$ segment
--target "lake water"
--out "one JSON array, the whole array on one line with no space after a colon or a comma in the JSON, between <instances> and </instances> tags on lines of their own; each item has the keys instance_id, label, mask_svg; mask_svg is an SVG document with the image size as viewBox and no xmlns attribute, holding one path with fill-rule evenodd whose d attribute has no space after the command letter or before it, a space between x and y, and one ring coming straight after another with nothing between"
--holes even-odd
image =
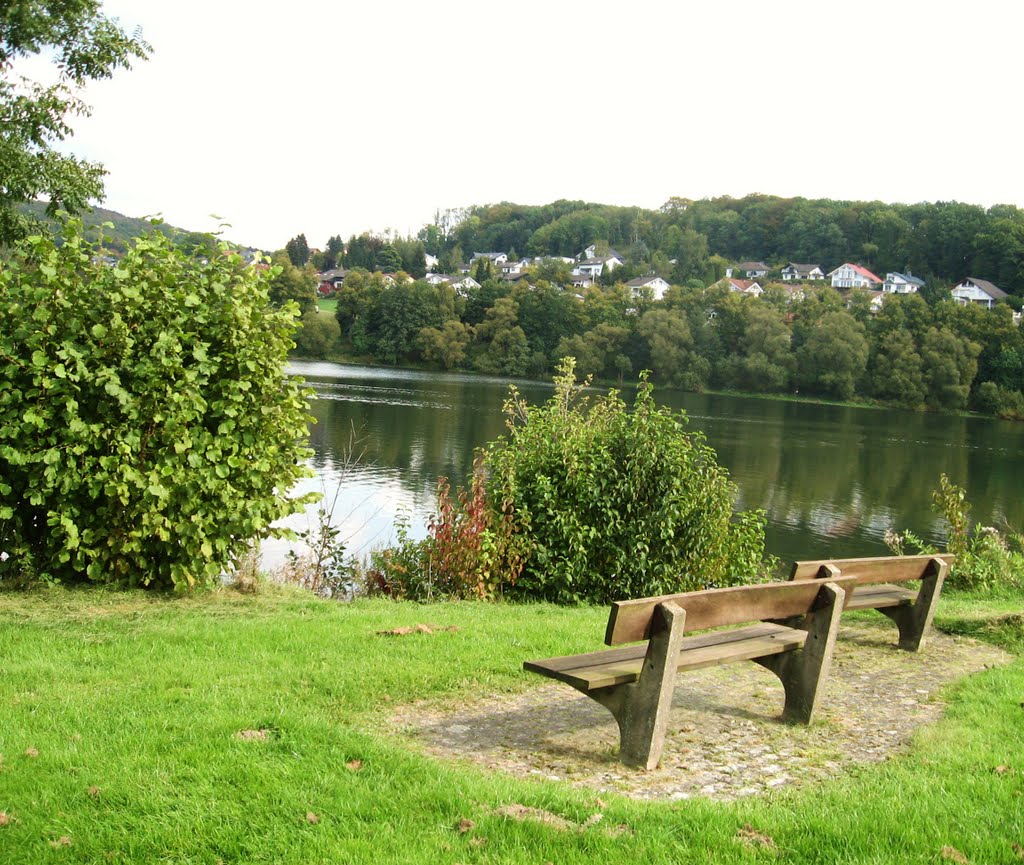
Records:
<instances>
[{"instance_id":1,"label":"lake water","mask_svg":"<svg viewBox=\"0 0 1024 865\"><path fill-rule=\"evenodd\" d=\"M654 390L657 401L687 412L691 429L702 431L739 488L738 508L763 508L768 514L767 551L786 559L885 554L885 530L908 528L931 542L942 543L944 526L931 510L930 498L942 472L968 491L973 521L1024 531L1024 425L983 418L967 418ZM395 519L406 519L413 537L424 537L439 475L461 484L470 472L474 449L504 433L502 406L509 380L457 374L429 373L313 362L295 362L292 367L315 391L311 437L316 478L302 488L322 491L333 512L351 553L362 555L395 539ZM550 384L515 382L525 397L537 404L551 395ZM283 559L287 542L266 542L263 559L271 566ZM295 516L287 523L296 530L308 526L309 517Z\"/></svg>"}]
</instances>

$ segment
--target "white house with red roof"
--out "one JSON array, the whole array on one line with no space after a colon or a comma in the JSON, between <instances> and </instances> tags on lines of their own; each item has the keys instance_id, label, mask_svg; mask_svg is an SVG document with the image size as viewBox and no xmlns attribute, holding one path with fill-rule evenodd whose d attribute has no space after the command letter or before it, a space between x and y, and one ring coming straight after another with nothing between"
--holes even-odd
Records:
<instances>
[{"instance_id":1,"label":"white house with red roof","mask_svg":"<svg viewBox=\"0 0 1024 865\"><path fill-rule=\"evenodd\" d=\"M833 288L859 288L876 289L882 286L883 280L862 266L851 263L845 263L828 274Z\"/></svg>"}]
</instances>

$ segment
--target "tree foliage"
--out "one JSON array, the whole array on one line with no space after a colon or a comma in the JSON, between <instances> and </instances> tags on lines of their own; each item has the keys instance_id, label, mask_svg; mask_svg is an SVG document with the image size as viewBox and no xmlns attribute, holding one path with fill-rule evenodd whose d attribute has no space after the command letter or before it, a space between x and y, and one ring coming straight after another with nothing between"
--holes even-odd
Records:
<instances>
[{"instance_id":1,"label":"tree foliage","mask_svg":"<svg viewBox=\"0 0 1024 865\"><path fill-rule=\"evenodd\" d=\"M287 241L285 248L285 253L293 266L300 268L307 264L310 259L310 251L307 240L304 234L300 234Z\"/></svg>"},{"instance_id":2,"label":"tree foliage","mask_svg":"<svg viewBox=\"0 0 1024 865\"><path fill-rule=\"evenodd\" d=\"M269 303L267 274L227 252L207 258L188 258L160 233L138 240L115 267L102 264L73 221L58 244L48 237L31 236L15 246L0 275L0 465L0 549L7 554L0 576L21 573L55 579L183 589L214 580L254 540L273 534L272 524L301 505L287 496L295 481L305 475L307 392L283 374L297 313L293 304L279 309Z\"/></svg>"},{"instance_id":3,"label":"tree foliage","mask_svg":"<svg viewBox=\"0 0 1024 865\"><path fill-rule=\"evenodd\" d=\"M48 201L47 214L52 217L62 211L77 213L86 208L90 200L102 199L104 171L100 165L60 152L55 146L72 134L69 117L88 113L88 107L77 95L77 89L90 80L109 78L119 68L129 66L133 59L146 57L151 49L137 32L129 35L100 12L100 0L39 0L0 5L0 245L24 236L33 226L34 219L17 206L43 197ZM57 83L47 86L13 74L15 60L36 55L50 55L59 75Z\"/></svg>"}]
</instances>

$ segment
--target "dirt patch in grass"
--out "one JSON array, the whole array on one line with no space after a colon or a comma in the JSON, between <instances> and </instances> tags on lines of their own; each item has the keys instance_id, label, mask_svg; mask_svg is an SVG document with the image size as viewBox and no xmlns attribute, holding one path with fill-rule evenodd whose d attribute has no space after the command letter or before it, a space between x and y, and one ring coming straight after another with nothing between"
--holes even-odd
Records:
<instances>
[{"instance_id":1,"label":"dirt patch in grass","mask_svg":"<svg viewBox=\"0 0 1024 865\"><path fill-rule=\"evenodd\" d=\"M1011 660L1011 654L969 638L932 633L922 653L907 653L896 648L896 631L888 622L843 624L820 717L811 727L784 725L777 720L784 702L782 685L770 672L751 662L682 673L677 683L670 726L661 766L651 773L630 769L617 762L618 732L611 715L601 706L563 684L537 679L537 686L520 695L492 695L458 707L417 704L404 707L393 718L393 724L425 752L441 758L459 758L521 777L540 777L644 799L685 799L696 795L725 800L828 779L852 764L877 762L906 749L915 730L940 718L944 707L938 691L958 678Z\"/></svg>"}]
</instances>

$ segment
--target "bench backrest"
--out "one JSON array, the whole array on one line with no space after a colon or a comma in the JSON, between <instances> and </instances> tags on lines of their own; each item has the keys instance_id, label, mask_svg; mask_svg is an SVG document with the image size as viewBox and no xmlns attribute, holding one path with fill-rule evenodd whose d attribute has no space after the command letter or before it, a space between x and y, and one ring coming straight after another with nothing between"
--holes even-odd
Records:
<instances>
[{"instance_id":1,"label":"bench backrest","mask_svg":"<svg viewBox=\"0 0 1024 865\"><path fill-rule=\"evenodd\" d=\"M738 586L615 602L612 606L605 637L606 645L617 645L649 639L654 612L658 604L668 601L674 602L686 612L685 631L689 631L774 619L782 619L805 614L815 609L821 584L815 580ZM844 576L828 581L839 585L849 595L856 584L856 578Z\"/></svg>"},{"instance_id":2,"label":"bench backrest","mask_svg":"<svg viewBox=\"0 0 1024 865\"><path fill-rule=\"evenodd\" d=\"M795 562L790 580L806 580L826 575L821 569L825 566L830 565L838 569L842 575L856 577L858 584L868 584L898 582L923 578L929 574L930 563L934 559L941 559L951 566L956 558L950 554L872 557L844 559L829 559L802 561Z\"/></svg>"}]
</instances>

